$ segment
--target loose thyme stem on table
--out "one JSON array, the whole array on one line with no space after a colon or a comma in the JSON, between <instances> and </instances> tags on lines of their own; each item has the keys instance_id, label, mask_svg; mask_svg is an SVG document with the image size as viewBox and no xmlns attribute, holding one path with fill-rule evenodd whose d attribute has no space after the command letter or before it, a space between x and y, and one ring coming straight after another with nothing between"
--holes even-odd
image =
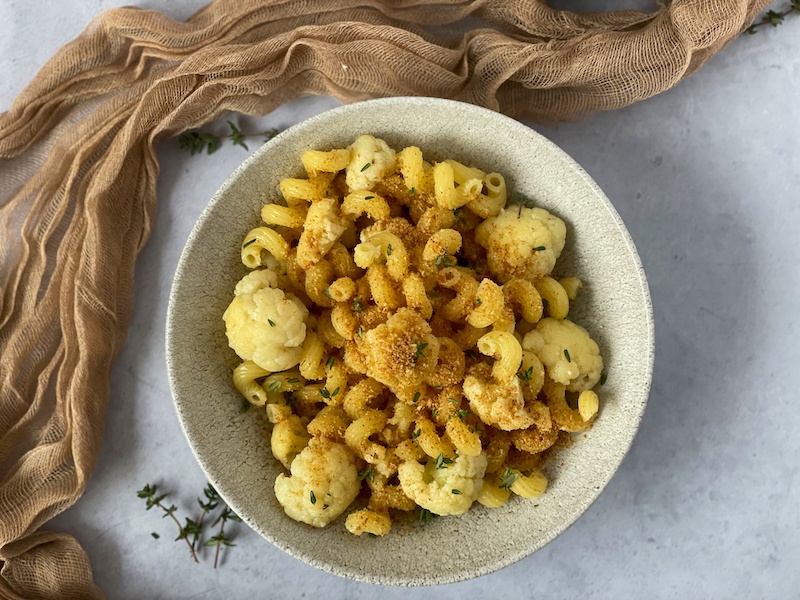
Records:
<instances>
[{"instance_id":1,"label":"loose thyme stem on table","mask_svg":"<svg viewBox=\"0 0 800 600\"><path fill-rule=\"evenodd\" d=\"M199 533L199 526L193 521L187 518L187 527L182 526L174 514L177 509L176 505L172 505L168 508L161 503L166 498L168 494L157 495L157 486L154 484L148 484L142 489L137 492L138 497L146 500L146 510L149 510L155 506L158 507L164 511L162 518L169 516L175 523L179 530L179 535L175 541L184 539L190 551L192 557L195 562L199 562L192 543L188 539L189 535Z\"/></svg>"},{"instance_id":2,"label":"loose thyme stem on table","mask_svg":"<svg viewBox=\"0 0 800 600\"><path fill-rule=\"evenodd\" d=\"M241 518L232 511L229 507L225 506L221 513L211 526L215 526L219 521L220 525L218 535L211 538L205 542L205 546L216 546L216 549L214 563L214 568L217 568L220 551L221 547L224 546L230 547L235 546L228 537L224 536L224 529L225 523L229 520L237 522L241 522Z\"/></svg>"},{"instance_id":3,"label":"loose thyme stem on table","mask_svg":"<svg viewBox=\"0 0 800 600\"><path fill-rule=\"evenodd\" d=\"M211 524L211 528L220 522L219 533L205 542L203 546L217 546L214 562L214 568L217 568L221 546L234 546L230 538L225 535L224 528L227 521L241 522L240 518L224 503L212 485L208 484L203 491L205 501L198 497L197 501L202 511L196 521L185 517L186 524L182 527L175 513L177 509L176 505L165 506L162 502L167 496L167 494L158 495L158 487L154 484L148 484L136 493L138 497L146 500L146 509L149 510L155 506L160 508L164 513L161 518L169 516L179 528L179 534L175 541L183 539L189 548L192 557L195 562L200 562L196 550L198 543L203 532L203 525L207 518L216 508L223 506L218 518ZM151 535L155 540L160 538L158 533L152 531Z\"/></svg>"},{"instance_id":4,"label":"loose thyme stem on table","mask_svg":"<svg viewBox=\"0 0 800 600\"><path fill-rule=\"evenodd\" d=\"M219 502L219 495L210 483L209 483L203 491L207 501L204 503L198 496L197 501L202 511L197 521L197 524L199 529L194 535L192 542L192 548L195 548L197 543L205 516L216 508Z\"/></svg>"},{"instance_id":5,"label":"loose thyme stem on table","mask_svg":"<svg viewBox=\"0 0 800 600\"><path fill-rule=\"evenodd\" d=\"M206 150L207 154L212 154L221 147L223 140L231 140L234 145L238 145L249 151L249 146L243 141L248 138L262 137L265 143L275 137L281 131L275 128L260 132L246 133L242 133L236 125L231 121L227 121L230 131L228 135L217 135L209 132L189 131L184 133L179 136L178 141L180 149L187 151L192 155L198 154Z\"/></svg>"},{"instance_id":6,"label":"loose thyme stem on table","mask_svg":"<svg viewBox=\"0 0 800 600\"><path fill-rule=\"evenodd\" d=\"M782 24L787 16L793 13L800 13L800 0L791 0L791 5L785 10L780 12L772 10L767 11L762 17L760 21L755 23L745 30L747 34L755 34L758 28L767 25L775 27Z\"/></svg>"}]
</instances>

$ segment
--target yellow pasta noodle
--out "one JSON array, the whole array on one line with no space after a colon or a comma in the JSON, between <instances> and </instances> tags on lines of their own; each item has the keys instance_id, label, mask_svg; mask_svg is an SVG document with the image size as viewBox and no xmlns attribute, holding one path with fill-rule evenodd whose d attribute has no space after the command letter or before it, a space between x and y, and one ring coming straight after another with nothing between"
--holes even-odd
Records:
<instances>
[{"instance_id":1,"label":"yellow pasta noodle","mask_svg":"<svg viewBox=\"0 0 800 600\"><path fill-rule=\"evenodd\" d=\"M473 179L482 180L485 178L486 174L478 168L467 166L457 161L450 159L443 161L448 164L452 168L454 180L459 184L463 184L468 181Z\"/></svg>"},{"instance_id":2,"label":"yellow pasta noodle","mask_svg":"<svg viewBox=\"0 0 800 600\"><path fill-rule=\"evenodd\" d=\"M265 370L257 365L252 361L245 361L233 370L233 383L237 390L252 404L256 406L263 406L267 400L267 394L265 390L256 380L270 375L270 372Z\"/></svg>"},{"instance_id":3,"label":"yellow pasta noodle","mask_svg":"<svg viewBox=\"0 0 800 600\"><path fill-rule=\"evenodd\" d=\"M477 287L475 305L467 317L467 322L474 327L479 328L490 326L502 315L505 304L505 298L501 287L496 283L489 279L483 279Z\"/></svg>"},{"instance_id":4,"label":"yellow pasta noodle","mask_svg":"<svg viewBox=\"0 0 800 600\"><path fill-rule=\"evenodd\" d=\"M245 238L242 246L241 255L243 264L249 268L253 269L262 265L261 253L264 249L278 260L285 260L288 254L289 246L285 239L278 233L274 230L266 227L259 227L250 231Z\"/></svg>"},{"instance_id":5,"label":"yellow pasta noodle","mask_svg":"<svg viewBox=\"0 0 800 600\"><path fill-rule=\"evenodd\" d=\"M487 478L484 482L480 493L476 499L477 502L488 508L498 508L504 505L509 499L511 495L510 491L498 486L496 478Z\"/></svg>"},{"instance_id":6,"label":"yellow pasta noodle","mask_svg":"<svg viewBox=\"0 0 800 600\"><path fill-rule=\"evenodd\" d=\"M308 332L302 347L302 352L299 365L299 371L304 378L314 380L319 380L325 378L325 351L324 346L318 335L314 332Z\"/></svg>"},{"instance_id":7,"label":"yellow pasta noodle","mask_svg":"<svg viewBox=\"0 0 800 600\"><path fill-rule=\"evenodd\" d=\"M404 182L408 190L422 190L422 181L424 176L423 163L423 156L421 150L414 146L403 149L397 156Z\"/></svg>"},{"instance_id":8,"label":"yellow pasta noodle","mask_svg":"<svg viewBox=\"0 0 800 600\"><path fill-rule=\"evenodd\" d=\"M297 228L303 226L306 216L306 212L298 208L291 208L273 203L268 203L262 208L261 215L262 220L269 226L280 226L292 228Z\"/></svg>"},{"instance_id":9,"label":"yellow pasta noodle","mask_svg":"<svg viewBox=\"0 0 800 600\"><path fill-rule=\"evenodd\" d=\"M547 303L548 315L556 319L562 320L566 318L569 312L569 299L566 290L562 287L560 283L551 277L545 276L535 284L542 298Z\"/></svg>"},{"instance_id":10,"label":"yellow pasta noodle","mask_svg":"<svg viewBox=\"0 0 800 600\"><path fill-rule=\"evenodd\" d=\"M581 418L586 422L590 421L598 412L599 408L599 399L596 393L590 390L585 390L579 394L578 401L578 408Z\"/></svg>"},{"instance_id":11,"label":"yellow pasta noodle","mask_svg":"<svg viewBox=\"0 0 800 600\"><path fill-rule=\"evenodd\" d=\"M311 178L321 172L335 173L346 168L350 159L350 149L335 149L330 151L308 150L301 155L301 161L306 171Z\"/></svg>"},{"instance_id":12,"label":"yellow pasta noodle","mask_svg":"<svg viewBox=\"0 0 800 600\"><path fill-rule=\"evenodd\" d=\"M358 190L347 195L342 204L342 213L352 218L356 218L364 214L375 220L385 219L389 217L390 211L389 206L385 199L370 190Z\"/></svg>"},{"instance_id":13,"label":"yellow pasta noodle","mask_svg":"<svg viewBox=\"0 0 800 600\"><path fill-rule=\"evenodd\" d=\"M515 377L522 360L522 349L519 343L513 335L507 332L493 331L486 334L479 339L477 345L479 351L483 354L495 358L492 373L493 378L500 381L508 381Z\"/></svg>"},{"instance_id":14,"label":"yellow pasta noodle","mask_svg":"<svg viewBox=\"0 0 800 600\"><path fill-rule=\"evenodd\" d=\"M548 482L547 478L540 471L533 471L527 476L518 472L516 478L511 486L511 491L517 495L526 498L535 498L545 492Z\"/></svg>"},{"instance_id":15,"label":"yellow pasta noodle","mask_svg":"<svg viewBox=\"0 0 800 600\"><path fill-rule=\"evenodd\" d=\"M582 283L580 279L576 277L567 277L559 280L559 283L565 290L570 301L571 300L575 300L582 286Z\"/></svg>"},{"instance_id":16,"label":"yellow pasta noodle","mask_svg":"<svg viewBox=\"0 0 800 600\"><path fill-rule=\"evenodd\" d=\"M416 424L416 431L417 435L416 440L422 450L429 457L436 458L440 455L447 458L452 458L455 454L454 450L451 444L445 441L437 432L435 424L427 418L420 418Z\"/></svg>"}]
</instances>

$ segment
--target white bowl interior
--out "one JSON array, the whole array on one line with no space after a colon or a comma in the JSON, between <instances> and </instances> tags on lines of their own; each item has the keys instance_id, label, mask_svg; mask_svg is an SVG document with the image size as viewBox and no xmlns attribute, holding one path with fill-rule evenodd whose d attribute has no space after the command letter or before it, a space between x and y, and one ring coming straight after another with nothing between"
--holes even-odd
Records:
<instances>
[{"instance_id":1,"label":"white bowl interior","mask_svg":"<svg viewBox=\"0 0 800 600\"><path fill-rule=\"evenodd\" d=\"M617 212L589 176L555 145L524 125L492 111L452 101L424 98L391 98L348 105L311 118L274 138L237 169L214 197L191 234L178 267L170 301L167 329L168 370L178 415L194 453L211 482L248 525L289 554L334 574L382 584L419 585L448 583L492 572L527 556L557 536L586 510L614 474L633 440L645 406L651 380L654 342L650 299L640 260ZM555 273L580 277L585 284L569 316L587 329L600 346L609 380L599 389L601 412L592 430L547 463L551 483L546 493L534 501L514 498L501 509L489 510L477 504L464 516L439 518L422 527L411 519L396 524L389 538L354 537L344 529L342 516L328 528L316 530L286 518L273 493L273 481L282 468L271 455L262 417L255 409L243 413L242 400L231 383L231 372L239 361L228 347L222 315L231 299L235 284L246 272L238 253L244 234L259 223L262 204L279 198L278 183L283 177L304 175L299 158L303 150L345 147L364 132L384 139L397 150L409 144L419 146L427 158L451 158L505 175L511 198L528 198L567 221L567 245ZM441 555L446 552L448 568L442 568Z\"/></svg>"}]
</instances>

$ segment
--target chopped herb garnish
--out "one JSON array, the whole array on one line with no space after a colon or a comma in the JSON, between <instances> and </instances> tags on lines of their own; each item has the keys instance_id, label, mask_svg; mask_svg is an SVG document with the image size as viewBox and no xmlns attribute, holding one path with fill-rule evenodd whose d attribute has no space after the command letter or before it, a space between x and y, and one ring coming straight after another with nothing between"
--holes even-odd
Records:
<instances>
[{"instance_id":1,"label":"chopped herb garnish","mask_svg":"<svg viewBox=\"0 0 800 600\"><path fill-rule=\"evenodd\" d=\"M326 297L331 298L332 298L328 287L326 287L325 289L324 287L323 293Z\"/></svg>"},{"instance_id":2,"label":"chopped herb garnish","mask_svg":"<svg viewBox=\"0 0 800 600\"><path fill-rule=\"evenodd\" d=\"M440 453L435 460L435 465L436 469L441 469L446 468L446 465L453 463L453 460L447 457L444 457L442 453Z\"/></svg>"},{"instance_id":3,"label":"chopped herb garnish","mask_svg":"<svg viewBox=\"0 0 800 600\"><path fill-rule=\"evenodd\" d=\"M255 239L253 239L243 244L243 248L245 248L254 243L258 240Z\"/></svg>"},{"instance_id":4,"label":"chopped herb garnish","mask_svg":"<svg viewBox=\"0 0 800 600\"><path fill-rule=\"evenodd\" d=\"M412 187L410 191L410 195L414 196L416 192L416 188L414 187Z\"/></svg>"},{"instance_id":5,"label":"chopped herb garnish","mask_svg":"<svg viewBox=\"0 0 800 600\"><path fill-rule=\"evenodd\" d=\"M452 494L457 495L462 495L462 493L461 491L457 489L453 489L451 492Z\"/></svg>"},{"instance_id":6,"label":"chopped herb garnish","mask_svg":"<svg viewBox=\"0 0 800 600\"><path fill-rule=\"evenodd\" d=\"M450 397L449 399L448 397L448 402L455 404L458 404L458 401L454 398Z\"/></svg>"},{"instance_id":7,"label":"chopped herb garnish","mask_svg":"<svg viewBox=\"0 0 800 600\"><path fill-rule=\"evenodd\" d=\"M414 432L412 432L411 437L412 440L416 440L421 434L421 429L418 429Z\"/></svg>"},{"instance_id":8,"label":"chopped herb garnish","mask_svg":"<svg viewBox=\"0 0 800 600\"><path fill-rule=\"evenodd\" d=\"M423 343L415 342L416 348L416 352L414 356L414 360L415 364L420 358L425 358L424 350L428 347L429 343Z\"/></svg>"},{"instance_id":9,"label":"chopped herb garnish","mask_svg":"<svg viewBox=\"0 0 800 600\"><path fill-rule=\"evenodd\" d=\"M607 375L604 371L601 375L600 379L599 381L600 385L604 385L606 383L607 379Z\"/></svg>"},{"instance_id":10,"label":"chopped herb garnish","mask_svg":"<svg viewBox=\"0 0 800 600\"><path fill-rule=\"evenodd\" d=\"M270 319L268 319L268 322L271 327L276 327L276 323Z\"/></svg>"},{"instance_id":11,"label":"chopped herb garnish","mask_svg":"<svg viewBox=\"0 0 800 600\"><path fill-rule=\"evenodd\" d=\"M365 199L366 200L374 199L376 197L373 195L369 195L371 196L366 196Z\"/></svg>"},{"instance_id":12,"label":"chopped herb garnish","mask_svg":"<svg viewBox=\"0 0 800 600\"><path fill-rule=\"evenodd\" d=\"M420 523L425 524L429 522L438 516L430 511L426 509L421 509L419 516Z\"/></svg>"},{"instance_id":13,"label":"chopped herb garnish","mask_svg":"<svg viewBox=\"0 0 800 600\"><path fill-rule=\"evenodd\" d=\"M436 418L438 414L438 409L433 409L431 414L433 418Z\"/></svg>"},{"instance_id":14,"label":"chopped herb garnish","mask_svg":"<svg viewBox=\"0 0 800 600\"><path fill-rule=\"evenodd\" d=\"M520 370L517 374L517 377L521 380L527 383L529 383L532 376L533 368L534 367L529 367L526 371L522 372Z\"/></svg>"},{"instance_id":15,"label":"chopped herb garnish","mask_svg":"<svg viewBox=\"0 0 800 600\"><path fill-rule=\"evenodd\" d=\"M461 208L454 210L454 224L464 220L464 215Z\"/></svg>"},{"instance_id":16,"label":"chopped herb garnish","mask_svg":"<svg viewBox=\"0 0 800 600\"><path fill-rule=\"evenodd\" d=\"M542 251L546 250L546 247L544 246L540 246L532 248L532 251Z\"/></svg>"},{"instance_id":17,"label":"chopped herb garnish","mask_svg":"<svg viewBox=\"0 0 800 600\"><path fill-rule=\"evenodd\" d=\"M364 468L359 471L358 476L360 480L367 480L372 483L374 482L374 471L369 468Z\"/></svg>"},{"instance_id":18,"label":"chopped herb garnish","mask_svg":"<svg viewBox=\"0 0 800 600\"><path fill-rule=\"evenodd\" d=\"M506 468L501 475L500 479L500 483L499 487L507 491L510 491L512 486L519 476L519 474L513 471L510 467L506 467Z\"/></svg>"},{"instance_id":19,"label":"chopped herb garnish","mask_svg":"<svg viewBox=\"0 0 800 600\"><path fill-rule=\"evenodd\" d=\"M463 421L461 422L465 421L466 417L470 412L471 414L471 410L467 409L458 409L456 412L457 416Z\"/></svg>"},{"instance_id":20,"label":"chopped herb garnish","mask_svg":"<svg viewBox=\"0 0 800 600\"><path fill-rule=\"evenodd\" d=\"M563 352L565 357L567 360L567 361L571 363L571 358L568 350L565 348Z\"/></svg>"},{"instance_id":21,"label":"chopped herb garnish","mask_svg":"<svg viewBox=\"0 0 800 600\"><path fill-rule=\"evenodd\" d=\"M328 504L324 504L323 507L323 509L328 509L329 507L329 505Z\"/></svg>"},{"instance_id":22,"label":"chopped herb garnish","mask_svg":"<svg viewBox=\"0 0 800 600\"><path fill-rule=\"evenodd\" d=\"M227 122L231 130L230 137L233 145L238 145L242 147L246 150L250 150L243 140L244 136L242 133L234 123L228 120Z\"/></svg>"},{"instance_id":23,"label":"chopped herb garnish","mask_svg":"<svg viewBox=\"0 0 800 600\"><path fill-rule=\"evenodd\" d=\"M320 391L321 396L326 399L330 399L332 396L330 392L327 388L328 387L323 387ZM338 392L338 387L337 390Z\"/></svg>"},{"instance_id":24,"label":"chopped herb garnish","mask_svg":"<svg viewBox=\"0 0 800 600\"><path fill-rule=\"evenodd\" d=\"M421 393L418 391L414 393L413 398L413 403L416 403L420 399Z\"/></svg>"},{"instance_id":25,"label":"chopped herb garnish","mask_svg":"<svg viewBox=\"0 0 800 600\"><path fill-rule=\"evenodd\" d=\"M295 377L292 377L287 379L287 383L292 384L299 383L300 381L299 379Z\"/></svg>"},{"instance_id":26,"label":"chopped herb garnish","mask_svg":"<svg viewBox=\"0 0 800 600\"><path fill-rule=\"evenodd\" d=\"M281 389L282 383L282 382L278 380L279 381L274 381L269 384L268 389L269 392L276 392Z\"/></svg>"},{"instance_id":27,"label":"chopped herb garnish","mask_svg":"<svg viewBox=\"0 0 800 600\"><path fill-rule=\"evenodd\" d=\"M310 500L312 504L316 504L317 500L317 499L314 492L312 491L310 491Z\"/></svg>"},{"instance_id":28,"label":"chopped herb garnish","mask_svg":"<svg viewBox=\"0 0 800 600\"><path fill-rule=\"evenodd\" d=\"M452 260L448 254L446 248L443 253L437 256L434 262L436 266L441 266L450 267L453 265Z\"/></svg>"},{"instance_id":29,"label":"chopped herb garnish","mask_svg":"<svg viewBox=\"0 0 800 600\"><path fill-rule=\"evenodd\" d=\"M360 326L357 331L359 338L362 338L363 334L363 328L364 327Z\"/></svg>"},{"instance_id":30,"label":"chopped herb garnish","mask_svg":"<svg viewBox=\"0 0 800 600\"><path fill-rule=\"evenodd\" d=\"M151 532L151 536L155 539L159 539L160 537L160 535L159 534L155 532Z\"/></svg>"},{"instance_id":31,"label":"chopped herb garnish","mask_svg":"<svg viewBox=\"0 0 800 600\"><path fill-rule=\"evenodd\" d=\"M286 405L290 407L291 408L293 408L297 401L297 400L296 396L291 395L287 397L286 396L285 401Z\"/></svg>"},{"instance_id":32,"label":"chopped herb garnish","mask_svg":"<svg viewBox=\"0 0 800 600\"><path fill-rule=\"evenodd\" d=\"M478 297L479 298L476 298L475 303L478 307L479 306L482 304L482 300Z\"/></svg>"},{"instance_id":33,"label":"chopped herb garnish","mask_svg":"<svg viewBox=\"0 0 800 600\"><path fill-rule=\"evenodd\" d=\"M335 357L331 355L326 361L326 363L325 363L327 367L332 368L335 364Z\"/></svg>"},{"instance_id":34,"label":"chopped herb garnish","mask_svg":"<svg viewBox=\"0 0 800 600\"><path fill-rule=\"evenodd\" d=\"M365 311L364 310L362 303L363 303L363 299L361 297L357 297L359 298L354 299L352 304L352 308L353 312L357 313L361 313Z\"/></svg>"},{"instance_id":35,"label":"chopped herb garnish","mask_svg":"<svg viewBox=\"0 0 800 600\"><path fill-rule=\"evenodd\" d=\"M367 162L361 169L361 172L363 172L369 168L371 167L371 163Z\"/></svg>"},{"instance_id":36,"label":"chopped herb garnish","mask_svg":"<svg viewBox=\"0 0 800 600\"><path fill-rule=\"evenodd\" d=\"M332 393L330 394L331 398L335 397L339 392L340 391L340 387L336 387Z\"/></svg>"},{"instance_id":37,"label":"chopped herb garnish","mask_svg":"<svg viewBox=\"0 0 800 600\"><path fill-rule=\"evenodd\" d=\"M387 256L391 256L393 249L392 244L388 244L387 249Z\"/></svg>"}]
</instances>

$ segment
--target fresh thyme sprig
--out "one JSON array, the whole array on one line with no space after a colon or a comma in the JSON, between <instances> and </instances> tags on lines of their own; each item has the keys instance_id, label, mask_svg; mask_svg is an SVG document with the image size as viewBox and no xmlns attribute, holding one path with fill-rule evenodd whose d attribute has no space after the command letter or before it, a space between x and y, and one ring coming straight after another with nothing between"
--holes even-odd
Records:
<instances>
[{"instance_id":1,"label":"fresh thyme sprig","mask_svg":"<svg viewBox=\"0 0 800 600\"><path fill-rule=\"evenodd\" d=\"M174 521L178 528L179 534L175 541L183 539L189 548L192 558L195 562L199 562L192 543L189 540L189 536L199 533L199 528L197 524L190 519L186 518L187 526L182 526L174 513L177 509L176 505L165 506L162 502L168 494L157 495L158 493L157 485L153 484L146 484L143 489L137 491L137 496L146 500L146 510L149 510L155 506L164 511L162 518L170 517Z\"/></svg>"},{"instance_id":2,"label":"fresh thyme sprig","mask_svg":"<svg viewBox=\"0 0 800 600\"><path fill-rule=\"evenodd\" d=\"M202 512L201 513L197 521L198 531L194 536L192 542L192 548L195 548L197 543L205 516L212 511L217 508L220 498L218 494L211 484L209 484L204 488L203 493L206 498L206 502L203 502L198 496L197 500Z\"/></svg>"},{"instance_id":3,"label":"fresh thyme sprig","mask_svg":"<svg viewBox=\"0 0 800 600\"><path fill-rule=\"evenodd\" d=\"M275 137L281 131L274 128L261 132L245 133L241 132L237 126L231 121L227 121L230 131L228 135L217 135L209 132L189 131L184 133L179 136L178 141L179 147L193 155L201 153L205 150L210 155L217 151L222 145L224 140L231 140L232 144L240 146L247 150L250 150L244 140L250 138L261 137L265 143Z\"/></svg>"},{"instance_id":4,"label":"fresh thyme sprig","mask_svg":"<svg viewBox=\"0 0 800 600\"><path fill-rule=\"evenodd\" d=\"M231 539L224 535L224 528L227 521L241 522L241 518L237 515L226 505L212 525L213 526L220 522L220 527L217 535L211 538L205 542L205 546L216 546L214 565L214 569L217 568L221 546L231 547L236 545L232 543Z\"/></svg>"},{"instance_id":5,"label":"fresh thyme sprig","mask_svg":"<svg viewBox=\"0 0 800 600\"><path fill-rule=\"evenodd\" d=\"M760 21L753 24L745 30L747 34L755 34L758 28L768 25L775 27L779 26L784 22L786 17L793 13L796 13L800 14L800 0L790 0L790 6L783 11L768 10L762 17Z\"/></svg>"},{"instance_id":6,"label":"fresh thyme sprig","mask_svg":"<svg viewBox=\"0 0 800 600\"><path fill-rule=\"evenodd\" d=\"M216 569L219 560L220 548L224 546L234 546L230 538L225 535L224 529L226 521L233 521L240 522L241 520L224 502L214 488L209 483L203 491L205 501L198 497L197 501L201 511L199 518L195 521L186 516L183 527L176 515L177 505L165 506L163 502L168 494L158 494L158 487L154 484L146 484L142 490L137 491L137 496L146 500L146 509L149 510L155 506L160 508L164 513L163 518L170 517L178 527L179 533L175 541L183 539L189 548L192 557L195 562L200 562L196 550L203 532L204 521L207 522L207 517L221 506L221 512L210 526L212 527L220 523L218 534L204 542L203 546L217 546L214 563ZM161 535L152 531L151 536L155 539L159 539Z\"/></svg>"}]
</instances>

